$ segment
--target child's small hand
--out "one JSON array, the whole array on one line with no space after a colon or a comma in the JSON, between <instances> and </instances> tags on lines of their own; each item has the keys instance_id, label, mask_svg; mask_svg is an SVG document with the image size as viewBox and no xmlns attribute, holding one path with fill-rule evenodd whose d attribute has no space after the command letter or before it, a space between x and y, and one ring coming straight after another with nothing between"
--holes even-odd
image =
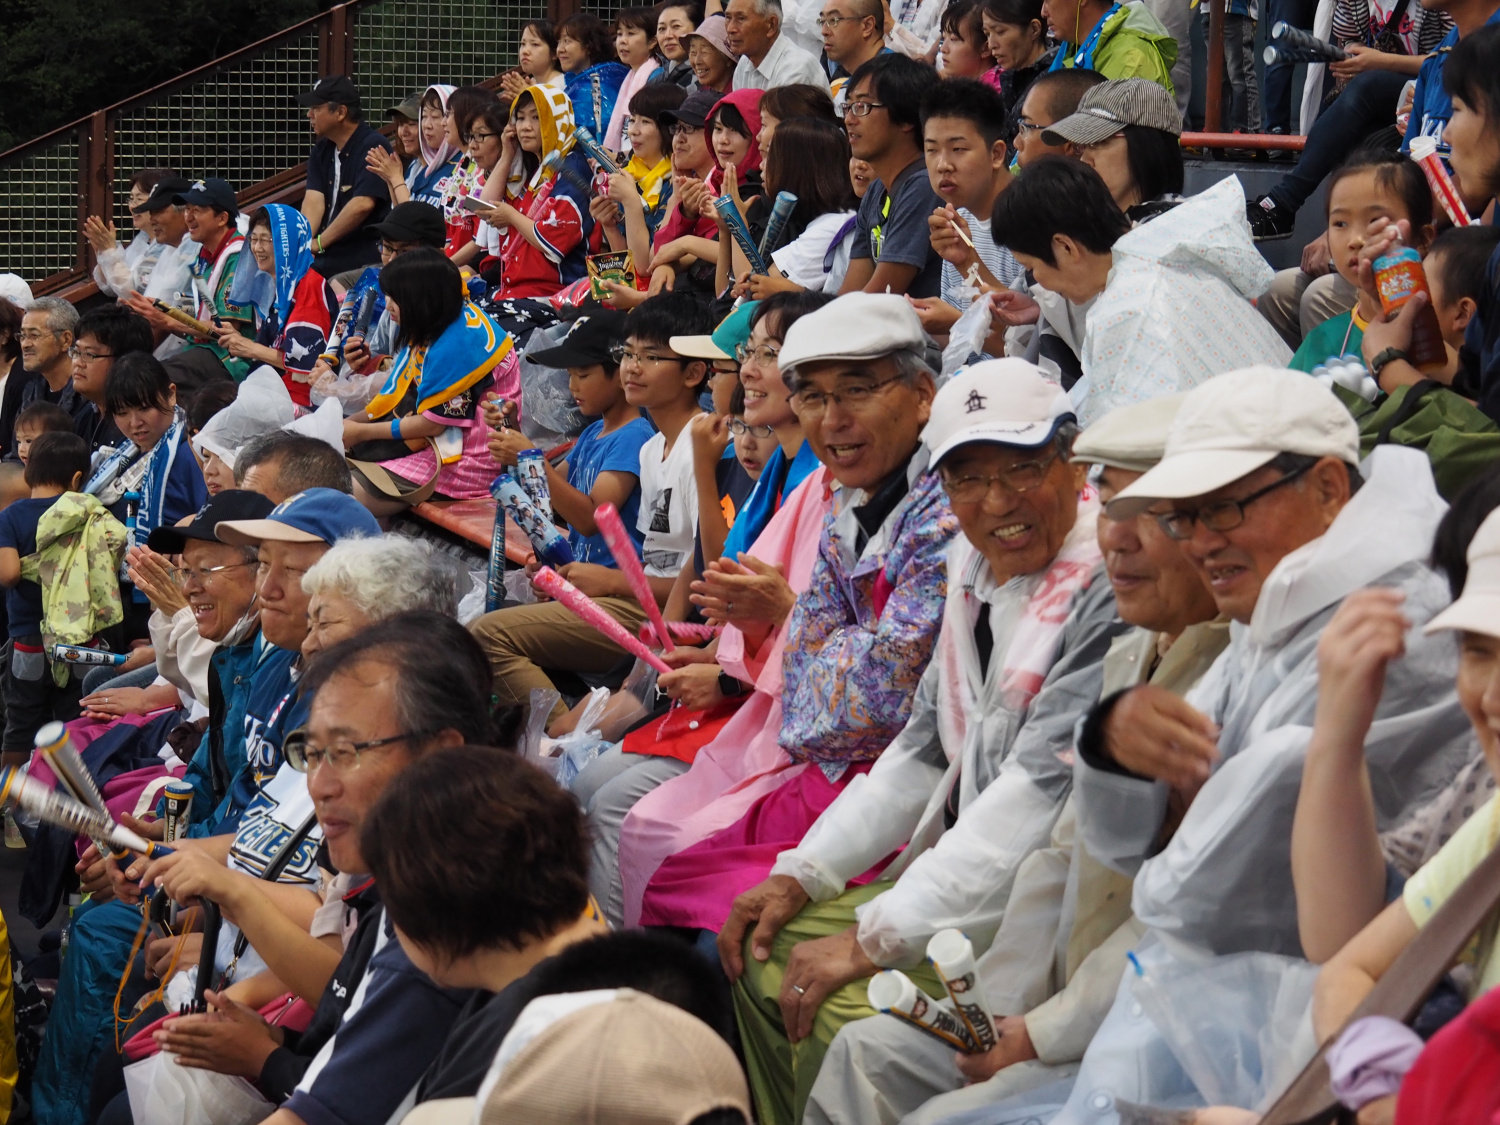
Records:
<instances>
[{"instance_id":1,"label":"child's small hand","mask_svg":"<svg viewBox=\"0 0 1500 1125\"><path fill-rule=\"evenodd\" d=\"M1392 220L1382 217L1371 221L1365 233L1364 240L1359 252L1358 265L1358 288L1372 294L1378 293L1375 277L1374 262L1387 254L1399 243L1409 244L1410 224L1408 220Z\"/></svg>"},{"instance_id":2,"label":"child's small hand","mask_svg":"<svg viewBox=\"0 0 1500 1125\"><path fill-rule=\"evenodd\" d=\"M728 418L724 415L705 413L695 416L689 423L694 457L696 463L716 462L722 455L729 443L731 437L728 427Z\"/></svg>"},{"instance_id":3,"label":"child's small hand","mask_svg":"<svg viewBox=\"0 0 1500 1125\"><path fill-rule=\"evenodd\" d=\"M500 464L510 467L517 465L519 454L534 447L532 441L519 431L509 428L492 430L488 440L488 449L493 459Z\"/></svg>"}]
</instances>

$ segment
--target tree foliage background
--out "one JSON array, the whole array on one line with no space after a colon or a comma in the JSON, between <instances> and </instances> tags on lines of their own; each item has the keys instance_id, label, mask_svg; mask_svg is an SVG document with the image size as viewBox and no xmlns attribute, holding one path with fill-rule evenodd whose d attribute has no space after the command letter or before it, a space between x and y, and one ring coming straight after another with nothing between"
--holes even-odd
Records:
<instances>
[{"instance_id":1,"label":"tree foliage background","mask_svg":"<svg viewBox=\"0 0 1500 1125\"><path fill-rule=\"evenodd\" d=\"M0 0L0 152L135 94L310 16L330 5L316 0Z\"/></svg>"}]
</instances>

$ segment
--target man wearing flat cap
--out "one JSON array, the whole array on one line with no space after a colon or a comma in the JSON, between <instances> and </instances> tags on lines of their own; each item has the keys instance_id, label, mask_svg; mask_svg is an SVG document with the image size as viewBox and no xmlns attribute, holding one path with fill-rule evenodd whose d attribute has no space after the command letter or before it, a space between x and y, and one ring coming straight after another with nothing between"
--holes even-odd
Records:
<instances>
[{"instance_id":1,"label":"man wearing flat cap","mask_svg":"<svg viewBox=\"0 0 1500 1125\"><path fill-rule=\"evenodd\" d=\"M922 965L927 944L939 930L957 927L984 943L999 926L1017 867L1046 841L1071 782L1065 763L1078 713L1098 696L1104 655L1123 625L1118 621L1096 534L1097 501L1086 488L1085 472L1067 461L1076 428L1066 394L1022 359L1005 359L977 364L954 377L936 395L923 441L961 529L947 558L947 592L937 647L916 694L910 719L863 779L840 794L796 847L782 852L767 881L741 896L720 938L721 955L738 979L735 996L762 1121L800 1121L825 1049L842 1024L871 1014L864 979L882 968L909 968L928 990L943 988ZM876 884L857 886L859 876L899 851Z\"/></svg>"}]
</instances>

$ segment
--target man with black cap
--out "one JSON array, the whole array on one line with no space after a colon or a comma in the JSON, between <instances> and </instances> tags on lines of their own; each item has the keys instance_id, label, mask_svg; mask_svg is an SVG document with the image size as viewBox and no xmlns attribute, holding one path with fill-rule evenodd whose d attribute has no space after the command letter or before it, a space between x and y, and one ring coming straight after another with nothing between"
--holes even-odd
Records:
<instances>
[{"instance_id":1,"label":"man with black cap","mask_svg":"<svg viewBox=\"0 0 1500 1125\"><path fill-rule=\"evenodd\" d=\"M313 231L314 268L326 278L378 261L378 236L372 227L386 216L390 207L389 191L384 181L367 166L366 156L375 147L391 152L390 142L364 121L359 91L347 76L336 75L318 80L313 89L298 96L298 104L306 108L308 121L317 140L308 159L306 190L301 208Z\"/></svg>"},{"instance_id":2,"label":"man with black cap","mask_svg":"<svg viewBox=\"0 0 1500 1125\"><path fill-rule=\"evenodd\" d=\"M181 207L187 235L199 250L188 266L196 302L191 314L204 324L231 323L243 336L254 337L253 322L248 310L232 306L227 299L245 243L237 228L238 204L234 188L222 178L207 178L192 182L188 188L172 193L171 203ZM186 337L189 343L163 363L181 398L214 381L241 381L249 372L253 361L232 356L214 340L202 340L157 309L145 295L132 293L125 302L148 319L156 332Z\"/></svg>"}]
</instances>

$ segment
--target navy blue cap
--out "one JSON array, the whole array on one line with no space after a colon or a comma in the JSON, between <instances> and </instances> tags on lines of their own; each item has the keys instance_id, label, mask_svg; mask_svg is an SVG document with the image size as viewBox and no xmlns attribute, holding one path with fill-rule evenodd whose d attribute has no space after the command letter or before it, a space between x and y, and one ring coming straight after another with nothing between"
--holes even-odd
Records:
<instances>
[{"instance_id":1,"label":"navy blue cap","mask_svg":"<svg viewBox=\"0 0 1500 1125\"><path fill-rule=\"evenodd\" d=\"M255 546L267 541L302 543L322 542L330 545L345 537L378 536L381 532L374 516L360 502L350 495L333 489L319 487L308 489L289 498L278 505L265 518L221 522L216 529L218 540L229 544Z\"/></svg>"},{"instance_id":2,"label":"navy blue cap","mask_svg":"<svg viewBox=\"0 0 1500 1125\"><path fill-rule=\"evenodd\" d=\"M173 203L189 206L205 206L234 215L238 215L238 205L235 190L228 182L220 178L211 178L194 181L186 190L175 193L172 197Z\"/></svg>"},{"instance_id":3,"label":"navy blue cap","mask_svg":"<svg viewBox=\"0 0 1500 1125\"><path fill-rule=\"evenodd\" d=\"M190 524L182 526L161 526L151 531L146 541L147 548L162 554L181 554L188 539L217 542L216 530L222 522L258 520L270 514L273 508L272 502L261 493L237 489L223 490L211 497Z\"/></svg>"}]
</instances>

